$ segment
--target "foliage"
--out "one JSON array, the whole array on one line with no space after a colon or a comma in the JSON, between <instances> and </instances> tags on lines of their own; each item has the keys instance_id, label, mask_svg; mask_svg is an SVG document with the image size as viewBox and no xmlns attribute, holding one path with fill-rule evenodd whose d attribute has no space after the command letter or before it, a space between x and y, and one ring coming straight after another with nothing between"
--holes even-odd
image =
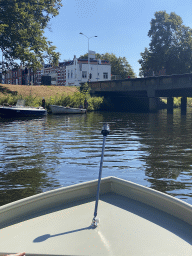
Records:
<instances>
[{"instance_id":1,"label":"foliage","mask_svg":"<svg viewBox=\"0 0 192 256\"><path fill-rule=\"evenodd\" d=\"M83 92L81 93L86 94L90 92L90 89L88 83L87 82L85 83L79 87L80 92Z\"/></svg>"},{"instance_id":2,"label":"foliage","mask_svg":"<svg viewBox=\"0 0 192 256\"><path fill-rule=\"evenodd\" d=\"M88 111L99 110L101 109L103 102L103 97L92 97L88 99Z\"/></svg>"},{"instance_id":3,"label":"foliage","mask_svg":"<svg viewBox=\"0 0 192 256\"><path fill-rule=\"evenodd\" d=\"M59 57L59 53L55 52L55 48L47 39L44 35L44 29L48 26L48 22L50 21L51 17L55 17L59 13L59 9L62 5L60 0L8 0L1 0L0 9L1 14L0 19L0 45L6 60L13 62L15 60L20 60L24 64L32 67L35 69L40 67L45 57L51 58L53 64L57 63Z\"/></svg>"},{"instance_id":4,"label":"foliage","mask_svg":"<svg viewBox=\"0 0 192 256\"><path fill-rule=\"evenodd\" d=\"M13 106L13 105L17 105L16 104L19 99L24 99L25 101L25 105L28 106L32 106L37 107L41 106L42 100L41 98L32 97L31 95L24 97L23 97L20 95L6 95L8 96L1 97L0 100L0 105L4 105L2 104L6 103Z\"/></svg>"},{"instance_id":5,"label":"foliage","mask_svg":"<svg viewBox=\"0 0 192 256\"><path fill-rule=\"evenodd\" d=\"M77 92L72 95L66 95L64 94L52 97L51 97L47 100L46 101L46 107L49 111L49 105L59 105L71 107L75 107L84 106L84 102L86 97L88 104L88 111L98 110L100 109L103 102L103 98L101 97L92 97L89 95L88 99L86 95L80 92ZM18 99L24 99L25 101L25 105L28 106L32 106L36 107L41 106L42 102L42 98L38 97L32 97L31 95L24 97L20 95L6 95L8 96L1 97L0 100L0 105L3 105L3 103L6 103L10 105L16 105Z\"/></svg>"},{"instance_id":6,"label":"foliage","mask_svg":"<svg viewBox=\"0 0 192 256\"><path fill-rule=\"evenodd\" d=\"M181 105L181 97L174 97L173 102L173 107L176 108L180 107ZM192 98L187 97L189 98L187 98L187 103L188 107L192 107ZM165 98L162 99L160 100L166 104L167 104L167 99L163 99Z\"/></svg>"},{"instance_id":7,"label":"foliage","mask_svg":"<svg viewBox=\"0 0 192 256\"><path fill-rule=\"evenodd\" d=\"M126 58L124 57L116 57L116 55L112 53L111 54L107 53L103 54L102 55L97 53L96 56L97 59L106 60L110 61L111 67L111 74L114 75L118 75L123 79L128 78L128 76L133 77L135 77L136 76L131 66L128 62ZM88 58L88 54L87 54L80 56L80 59L86 59Z\"/></svg>"},{"instance_id":8,"label":"foliage","mask_svg":"<svg viewBox=\"0 0 192 256\"><path fill-rule=\"evenodd\" d=\"M181 97L174 97L173 104L173 105L175 108L180 107L181 103Z\"/></svg>"},{"instance_id":9,"label":"foliage","mask_svg":"<svg viewBox=\"0 0 192 256\"><path fill-rule=\"evenodd\" d=\"M149 48L145 48L145 52L141 53L141 58L138 62L141 64L140 75L143 76L145 72L151 69L157 74L162 68L166 69L166 75L175 74L179 74L188 73L192 72L192 29L188 27L184 26L181 17L172 12L169 16L165 11L155 12L155 18L151 20L151 27L147 35L152 39L149 45Z\"/></svg>"},{"instance_id":10,"label":"foliage","mask_svg":"<svg viewBox=\"0 0 192 256\"><path fill-rule=\"evenodd\" d=\"M189 98L188 96L187 101L187 105L190 107L192 107L192 98Z\"/></svg>"},{"instance_id":11,"label":"foliage","mask_svg":"<svg viewBox=\"0 0 192 256\"><path fill-rule=\"evenodd\" d=\"M76 92L72 95L69 95L67 96L63 94L63 95L52 97L47 101L47 104L48 106L52 104L60 105L64 106L73 107L77 107L84 106L84 103L85 99L87 100L88 104L88 111L99 110L103 102L103 98L101 97L91 97L90 94L80 92Z\"/></svg>"}]
</instances>

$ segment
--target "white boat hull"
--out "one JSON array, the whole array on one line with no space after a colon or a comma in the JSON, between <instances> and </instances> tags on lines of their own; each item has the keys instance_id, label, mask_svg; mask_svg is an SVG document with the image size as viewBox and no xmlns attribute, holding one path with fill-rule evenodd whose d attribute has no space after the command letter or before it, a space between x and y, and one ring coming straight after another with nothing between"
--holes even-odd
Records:
<instances>
[{"instance_id":1,"label":"white boat hull","mask_svg":"<svg viewBox=\"0 0 192 256\"><path fill-rule=\"evenodd\" d=\"M82 114L86 113L86 109L80 108L73 108L61 106L55 105L50 105L51 110L53 114Z\"/></svg>"},{"instance_id":2,"label":"white boat hull","mask_svg":"<svg viewBox=\"0 0 192 256\"><path fill-rule=\"evenodd\" d=\"M25 251L27 255L108 255L143 255L141 256L164 255L184 256L192 255L192 206L172 197L145 187L112 177L102 179L100 190L100 199L98 209L98 216L100 220L98 227L94 228L90 226L93 215L95 203L95 196L97 188L97 181L88 182L40 194L0 207L0 228L1 226L0 254Z\"/></svg>"}]
</instances>

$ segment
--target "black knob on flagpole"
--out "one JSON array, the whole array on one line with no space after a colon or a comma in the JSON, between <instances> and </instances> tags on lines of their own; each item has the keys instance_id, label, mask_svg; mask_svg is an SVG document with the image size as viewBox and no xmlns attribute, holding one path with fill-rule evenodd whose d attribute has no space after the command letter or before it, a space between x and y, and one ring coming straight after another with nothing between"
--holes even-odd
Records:
<instances>
[{"instance_id":1,"label":"black knob on flagpole","mask_svg":"<svg viewBox=\"0 0 192 256\"><path fill-rule=\"evenodd\" d=\"M109 124L108 125L107 123L103 125L101 133L104 135L102 136L106 136L110 133L110 129Z\"/></svg>"}]
</instances>

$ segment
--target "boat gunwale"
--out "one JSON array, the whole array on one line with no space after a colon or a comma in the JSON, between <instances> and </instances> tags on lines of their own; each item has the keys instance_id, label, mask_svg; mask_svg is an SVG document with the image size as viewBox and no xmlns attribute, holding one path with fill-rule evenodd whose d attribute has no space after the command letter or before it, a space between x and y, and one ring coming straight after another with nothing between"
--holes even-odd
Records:
<instances>
[{"instance_id":1,"label":"boat gunwale","mask_svg":"<svg viewBox=\"0 0 192 256\"><path fill-rule=\"evenodd\" d=\"M79 108L67 107L59 105L50 105L51 110L53 114L83 114L81 113L85 114L87 110L84 108ZM71 110L71 112L63 112L59 110ZM79 111L77 112L72 112L74 111Z\"/></svg>"},{"instance_id":2,"label":"boat gunwale","mask_svg":"<svg viewBox=\"0 0 192 256\"><path fill-rule=\"evenodd\" d=\"M47 110L42 107L37 107L23 106L24 107L20 106L0 106L1 109L17 110L24 110L22 111L29 110L36 110L34 111L38 110L46 112L46 111Z\"/></svg>"},{"instance_id":3,"label":"boat gunwale","mask_svg":"<svg viewBox=\"0 0 192 256\"><path fill-rule=\"evenodd\" d=\"M67 107L59 105L50 105L50 106L62 108L69 109L83 110L87 110L85 108L81 108Z\"/></svg>"},{"instance_id":4,"label":"boat gunwale","mask_svg":"<svg viewBox=\"0 0 192 256\"><path fill-rule=\"evenodd\" d=\"M35 195L26 198L4 205L0 207L0 226L27 215L30 214L37 213L51 209L59 205L64 205L71 202L75 203L83 199L96 197L97 184L97 180L82 183L56 189ZM125 197L145 204L167 213L191 225L192 225L192 206L185 202L171 196L147 187L128 181L114 177L102 178L100 190L100 194L114 193Z\"/></svg>"}]
</instances>

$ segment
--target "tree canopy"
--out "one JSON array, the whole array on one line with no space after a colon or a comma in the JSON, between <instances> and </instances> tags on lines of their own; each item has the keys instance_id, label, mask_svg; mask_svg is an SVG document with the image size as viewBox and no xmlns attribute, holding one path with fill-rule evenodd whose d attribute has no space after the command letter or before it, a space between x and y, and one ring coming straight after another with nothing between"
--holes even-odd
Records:
<instances>
[{"instance_id":1,"label":"tree canopy","mask_svg":"<svg viewBox=\"0 0 192 256\"><path fill-rule=\"evenodd\" d=\"M116 55L112 53L112 54L107 53L103 54L96 53L96 57L97 59L106 60L110 61L111 67L111 74L114 75L121 77L123 79L128 78L128 76L132 77L136 77L136 76L131 66L128 62L126 58L124 57L116 57ZM88 58L88 54L86 54L81 56L79 58L86 59Z\"/></svg>"},{"instance_id":2,"label":"tree canopy","mask_svg":"<svg viewBox=\"0 0 192 256\"><path fill-rule=\"evenodd\" d=\"M0 47L5 57L8 61L20 60L23 64L36 68L40 67L44 59L47 57L51 58L52 63L56 63L59 58L59 53L55 51L55 47L47 39L44 35L44 30L48 25L51 18L59 14L59 9L62 5L60 0L0 0Z\"/></svg>"},{"instance_id":3,"label":"tree canopy","mask_svg":"<svg viewBox=\"0 0 192 256\"><path fill-rule=\"evenodd\" d=\"M145 52L141 53L141 58L138 62L141 64L140 75L144 75L147 70L153 70L157 74L162 68L166 69L166 75L175 74L179 74L188 73L192 72L192 29L183 25L183 22L180 16L176 15L173 11L169 16L165 11L155 12L155 18L151 20L151 27L147 35L152 39L149 45L149 48L145 48Z\"/></svg>"}]
</instances>

